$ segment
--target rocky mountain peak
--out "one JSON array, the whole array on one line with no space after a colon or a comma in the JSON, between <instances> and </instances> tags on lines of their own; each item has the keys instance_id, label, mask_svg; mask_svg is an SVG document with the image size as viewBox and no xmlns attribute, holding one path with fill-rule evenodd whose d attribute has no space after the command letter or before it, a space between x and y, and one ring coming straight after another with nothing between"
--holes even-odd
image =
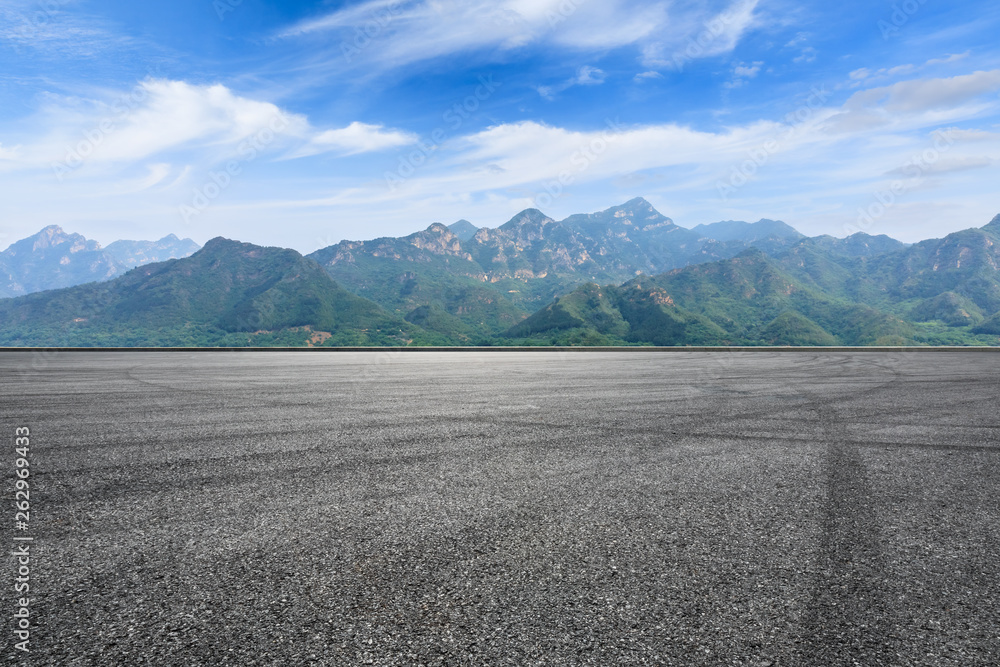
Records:
<instances>
[{"instance_id":1,"label":"rocky mountain peak","mask_svg":"<svg viewBox=\"0 0 1000 667\"><path fill-rule=\"evenodd\" d=\"M410 235L407 239L412 246L437 254L466 256L466 252L462 251L460 238L446 226L440 223L433 223L426 230Z\"/></svg>"}]
</instances>

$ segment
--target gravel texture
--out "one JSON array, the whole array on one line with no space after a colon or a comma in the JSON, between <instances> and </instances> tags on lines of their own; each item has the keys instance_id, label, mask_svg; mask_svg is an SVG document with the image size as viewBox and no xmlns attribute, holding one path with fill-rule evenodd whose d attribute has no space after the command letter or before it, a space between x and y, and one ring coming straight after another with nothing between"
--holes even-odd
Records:
<instances>
[{"instance_id":1,"label":"gravel texture","mask_svg":"<svg viewBox=\"0 0 1000 667\"><path fill-rule=\"evenodd\" d=\"M0 353L0 426L10 447L17 425L31 428L32 651L26 664L48 665L817 665L997 665L1000 659L1000 353L420 353ZM11 613L4 613L4 658L17 665ZM7 454L4 494L13 497L13 453ZM0 539L11 545L11 502ZM8 556L4 580L11 581L16 565Z\"/></svg>"}]
</instances>

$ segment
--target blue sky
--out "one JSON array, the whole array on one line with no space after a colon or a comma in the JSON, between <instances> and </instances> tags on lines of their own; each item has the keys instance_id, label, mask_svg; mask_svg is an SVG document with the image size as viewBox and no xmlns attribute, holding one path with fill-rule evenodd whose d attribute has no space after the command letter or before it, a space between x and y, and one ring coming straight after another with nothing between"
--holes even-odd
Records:
<instances>
[{"instance_id":1,"label":"blue sky","mask_svg":"<svg viewBox=\"0 0 1000 667\"><path fill-rule=\"evenodd\" d=\"M202 242L217 235L308 252L339 241L409 233L436 221L498 226L523 208L536 207L554 218L600 210L641 195L683 227L727 219L780 218L806 233L844 236L858 230L914 241L985 223L1000 212L1000 40L1000 6L993 0L946 3L938 0L810 2L739 0L708 2L609 0L375 0L360 2L264 2L257 0L177 0L172 3L125 3L108 0L0 1L0 248L51 223L106 243L121 238L158 238L170 232Z\"/></svg>"}]
</instances>

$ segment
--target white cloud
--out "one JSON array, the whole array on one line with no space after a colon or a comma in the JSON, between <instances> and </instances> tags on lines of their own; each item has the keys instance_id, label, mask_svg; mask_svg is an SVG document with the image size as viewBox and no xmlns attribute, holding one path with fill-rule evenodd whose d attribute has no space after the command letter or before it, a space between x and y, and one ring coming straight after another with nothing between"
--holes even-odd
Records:
<instances>
[{"instance_id":1,"label":"white cloud","mask_svg":"<svg viewBox=\"0 0 1000 667\"><path fill-rule=\"evenodd\" d=\"M736 0L723 12L713 12L706 4L640 0L420 0L405 3L392 0L371 0L293 25L277 33L278 39L322 39L326 52L322 66L359 66L366 72L405 65L429 59L471 51L503 53L535 42L573 49L605 50L631 45L639 47L648 66L657 67L670 62L674 52L681 53L690 42L699 48L689 59L728 53L758 20L754 12L759 0ZM708 34L706 46L696 45L703 34Z\"/></svg>"},{"instance_id":2,"label":"white cloud","mask_svg":"<svg viewBox=\"0 0 1000 667\"><path fill-rule=\"evenodd\" d=\"M860 86L856 82L867 78L876 79L886 79L914 73L931 66L954 63L962 60L968 56L969 51L959 54L953 54L943 58L931 59L920 65L910 64L903 64L887 68L880 68L873 71L866 68L861 68L848 73L853 82L853 87Z\"/></svg>"},{"instance_id":3,"label":"white cloud","mask_svg":"<svg viewBox=\"0 0 1000 667\"><path fill-rule=\"evenodd\" d=\"M209 165L262 153L299 157L331 151L345 156L414 144L419 138L411 133L355 121L342 128L322 130L312 127L305 116L289 112L272 103L241 96L221 84L201 86L179 81L148 79L114 99L91 100L51 96L34 125L47 128L47 133L8 150L0 144L0 163L5 170L29 168L55 169L57 174L71 173L82 167L122 167L162 155L181 152L188 163Z\"/></svg>"},{"instance_id":4,"label":"white cloud","mask_svg":"<svg viewBox=\"0 0 1000 667\"><path fill-rule=\"evenodd\" d=\"M633 81L640 82L652 79L662 79L663 75L656 71L647 71L636 74Z\"/></svg>"},{"instance_id":5,"label":"white cloud","mask_svg":"<svg viewBox=\"0 0 1000 667\"><path fill-rule=\"evenodd\" d=\"M799 32L794 38L785 44L785 48L795 48L802 44L806 42L810 36L807 32Z\"/></svg>"},{"instance_id":6,"label":"white cloud","mask_svg":"<svg viewBox=\"0 0 1000 667\"><path fill-rule=\"evenodd\" d=\"M598 85L604 82L606 75L601 69L589 66L585 66L580 68L574 82L578 85Z\"/></svg>"},{"instance_id":7,"label":"white cloud","mask_svg":"<svg viewBox=\"0 0 1000 667\"><path fill-rule=\"evenodd\" d=\"M417 192L452 191L484 192L531 186L564 175L575 183L591 182L651 168L701 164L725 164L739 158L745 150L762 144L780 130L776 123L758 123L717 133L705 132L674 124L633 127L615 127L589 132L573 131L532 121L499 125L458 139L448 145L450 158L443 160L437 169L403 183L396 196L403 196Z\"/></svg>"},{"instance_id":8,"label":"white cloud","mask_svg":"<svg viewBox=\"0 0 1000 667\"><path fill-rule=\"evenodd\" d=\"M378 151L415 144L420 139L417 135L397 130L387 130L381 125L372 125L355 121L343 128L323 131L315 135L307 145L297 151L293 156L298 157L330 151L345 156L368 152Z\"/></svg>"},{"instance_id":9,"label":"white cloud","mask_svg":"<svg viewBox=\"0 0 1000 667\"><path fill-rule=\"evenodd\" d=\"M116 194L125 194L142 192L162 183L173 171L172 166L168 163L156 163L146 165L146 174L135 178L127 178L115 184L115 190ZM104 197L104 192L99 194Z\"/></svg>"},{"instance_id":10,"label":"white cloud","mask_svg":"<svg viewBox=\"0 0 1000 667\"><path fill-rule=\"evenodd\" d=\"M754 78L759 72L763 63L759 61L748 65L742 63L733 68L733 73L735 77L746 78Z\"/></svg>"},{"instance_id":11,"label":"white cloud","mask_svg":"<svg viewBox=\"0 0 1000 667\"><path fill-rule=\"evenodd\" d=\"M714 57L731 52L746 33L757 25L761 19L755 12L760 0L734 0L730 6L722 12L711 14L704 5L695 5L684 11L677 9L670 17L669 30L658 32L657 38L644 45L643 61L647 66L680 70L689 62L702 58Z\"/></svg>"},{"instance_id":12,"label":"white cloud","mask_svg":"<svg viewBox=\"0 0 1000 667\"><path fill-rule=\"evenodd\" d=\"M982 71L956 77L905 81L887 87L859 93L854 96L862 100L884 99L886 111L900 113L911 113L946 107L953 107L973 99L983 94L1000 89L1000 69L989 71Z\"/></svg>"},{"instance_id":13,"label":"white cloud","mask_svg":"<svg viewBox=\"0 0 1000 667\"><path fill-rule=\"evenodd\" d=\"M20 168L55 168L56 164L72 171L84 165L127 164L174 151L193 151L207 156L235 154L241 142L262 133L274 135L269 142L278 147L282 142L274 137L292 137L304 135L309 129L304 117L286 112L273 104L237 95L221 84L201 86L181 81L148 79L114 98L86 99L48 95L33 125L46 130L44 134L24 138L17 155Z\"/></svg>"},{"instance_id":14,"label":"white cloud","mask_svg":"<svg viewBox=\"0 0 1000 667\"><path fill-rule=\"evenodd\" d=\"M994 164L995 160L987 156L963 156L951 158L940 158L935 161L921 166L921 175L934 175L965 171L987 167ZM888 176L912 176L912 170L905 167L898 167L884 173Z\"/></svg>"},{"instance_id":15,"label":"white cloud","mask_svg":"<svg viewBox=\"0 0 1000 667\"><path fill-rule=\"evenodd\" d=\"M723 85L728 88L734 88L742 86L745 82L756 77L759 73L764 62L757 61L750 64L740 63L733 67L732 72L732 80Z\"/></svg>"},{"instance_id":16,"label":"white cloud","mask_svg":"<svg viewBox=\"0 0 1000 667\"><path fill-rule=\"evenodd\" d=\"M134 40L129 37L117 34L97 19L89 16L83 16L71 11L76 0L51 0L47 2L0 2L0 42L8 42L20 48L31 49L36 57L60 59L99 56L113 50L135 46Z\"/></svg>"},{"instance_id":17,"label":"white cloud","mask_svg":"<svg viewBox=\"0 0 1000 667\"><path fill-rule=\"evenodd\" d=\"M259 132L273 131L299 133L305 129L305 118L287 113L272 103L254 100L236 95L224 85L198 86L181 81L149 80L141 85L148 96L141 106L127 113L107 134L107 139L95 149L95 157L107 160L134 160L193 144L235 146L241 141ZM96 124L99 130L102 119Z\"/></svg>"},{"instance_id":18,"label":"white cloud","mask_svg":"<svg viewBox=\"0 0 1000 667\"><path fill-rule=\"evenodd\" d=\"M1000 139L1000 134L982 130L971 130L955 128L948 128L946 131L950 139L957 142L962 141L976 142L979 141L994 141Z\"/></svg>"},{"instance_id":19,"label":"white cloud","mask_svg":"<svg viewBox=\"0 0 1000 667\"><path fill-rule=\"evenodd\" d=\"M970 55L970 51L966 51L959 54L951 54L944 58L928 60L925 64L929 65L948 64L962 60Z\"/></svg>"},{"instance_id":20,"label":"white cloud","mask_svg":"<svg viewBox=\"0 0 1000 667\"><path fill-rule=\"evenodd\" d=\"M539 86L535 88L543 98L550 100L554 99L557 94L566 90L573 86L582 85L587 86L603 84L606 78L605 72L599 68L588 66L582 66L577 72L575 76L559 84L552 86Z\"/></svg>"},{"instance_id":21,"label":"white cloud","mask_svg":"<svg viewBox=\"0 0 1000 667\"><path fill-rule=\"evenodd\" d=\"M977 114L966 98L937 80L917 80L855 94L841 107L814 107L800 123L791 125L763 120L711 132L675 124L635 126L581 132L530 121L503 124L447 142L435 163L400 183L389 196L381 185L353 192L351 201L408 200L438 192L462 192L472 197L511 196L523 203L549 190L581 193L591 183L612 183L641 174L644 182L657 183L656 190L690 197L695 192L715 191L719 182L727 182L733 169L766 155L763 166L754 166L762 181L779 192L790 182L800 188L814 182L829 199L869 195L863 182L873 183L934 144L932 133L945 119L968 120ZM959 141L980 136L976 131L948 131L957 146L924 174L939 177L976 170L986 175L989 167L1000 163L1000 142L994 141L991 149L979 143L971 155L957 147ZM975 77L967 82L960 79L955 86L969 94L989 88L991 77ZM740 74L751 75L760 70L757 63L740 63ZM789 192L769 200L774 205L793 194ZM940 90L939 98L929 98L924 89ZM877 121L873 124L862 123L867 112ZM845 116L853 118L851 128L842 123ZM740 191L738 197L749 196L750 189ZM933 188L937 182L928 180L924 186Z\"/></svg>"},{"instance_id":22,"label":"white cloud","mask_svg":"<svg viewBox=\"0 0 1000 667\"><path fill-rule=\"evenodd\" d=\"M996 106L995 102L976 102L985 94L1000 90L1000 70L990 70L948 78L906 80L887 86L872 88L853 94L844 105L841 111L830 119L828 129L833 132L846 132L850 133L878 128L901 127L910 124L944 123L956 118L973 117Z\"/></svg>"}]
</instances>

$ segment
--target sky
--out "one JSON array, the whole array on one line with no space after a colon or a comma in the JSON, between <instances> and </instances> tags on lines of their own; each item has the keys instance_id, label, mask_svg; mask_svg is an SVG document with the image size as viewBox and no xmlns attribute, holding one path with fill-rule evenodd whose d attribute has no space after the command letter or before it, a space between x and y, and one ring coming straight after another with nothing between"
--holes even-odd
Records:
<instances>
[{"instance_id":1,"label":"sky","mask_svg":"<svg viewBox=\"0 0 1000 667\"><path fill-rule=\"evenodd\" d=\"M339 242L409 234L433 223L466 219L480 227L497 227L525 208L538 208L554 219L610 208L640 195L683 227L723 220L781 219L808 235L887 234L908 243L986 224L1000 212L1000 5L993 0L843 0L837 3L782 0L377 0L349 1L175 0L170 3L124 3L117 0L0 0L0 249L53 223L106 244L118 239L156 239L171 233L203 243L216 236L308 252Z\"/></svg>"}]
</instances>

